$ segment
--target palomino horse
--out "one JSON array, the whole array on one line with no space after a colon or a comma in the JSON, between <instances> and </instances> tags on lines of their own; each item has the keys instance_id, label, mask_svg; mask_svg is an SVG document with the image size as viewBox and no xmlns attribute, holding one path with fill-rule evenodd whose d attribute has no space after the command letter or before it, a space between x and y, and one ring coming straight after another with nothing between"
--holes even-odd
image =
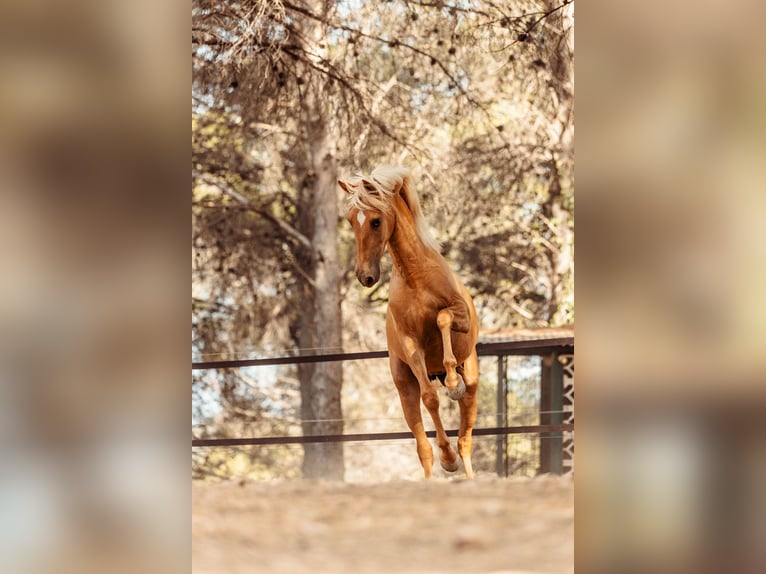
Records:
<instances>
[{"instance_id":1,"label":"palomino horse","mask_svg":"<svg viewBox=\"0 0 766 574\"><path fill-rule=\"evenodd\" d=\"M348 193L348 219L355 233L357 253L355 272L361 284L369 288L379 280L381 258L387 245L394 263L390 284L386 329L391 373L399 395L405 419L417 442L417 451L427 479L431 475L434 458L421 418L420 399L429 412L435 426L442 467L451 473L458 469L457 457L449 442L439 415L439 395L431 377L441 379L451 399L459 401L460 425L457 447L468 478L472 478L472 433L477 411L478 361L475 347L478 333L478 321L472 300L466 289L441 255L439 245L430 234L422 214L418 198L411 186L410 172L406 168L382 166L377 168L367 177L358 176L347 181L338 181L341 188Z\"/></svg>"}]
</instances>

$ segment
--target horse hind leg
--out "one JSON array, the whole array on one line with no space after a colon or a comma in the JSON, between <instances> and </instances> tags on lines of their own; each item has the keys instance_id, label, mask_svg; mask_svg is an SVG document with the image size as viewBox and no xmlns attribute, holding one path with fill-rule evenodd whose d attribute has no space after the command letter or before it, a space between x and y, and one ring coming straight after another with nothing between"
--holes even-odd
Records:
<instances>
[{"instance_id":1,"label":"horse hind leg","mask_svg":"<svg viewBox=\"0 0 766 574\"><path fill-rule=\"evenodd\" d=\"M407 365L401 363L394 359L391 363L391 369L395 385L398 392L403 413L407 424L414 436L419 460L423 468L425 478L431 477L434 458L433 449L427 437L422 420L420 406L421 395L419 383Z\"/></svg>"},{"instance_id":2,"label":"horse hind leg","mask_svg":"<svg viewBox=\"0 0 766 574\"><path fill-rule=\"evenodd\" d=\"M471 479L474 475L472 467L472 431L476 421L478 401L477 393L478 387L478 359L475 349L463 365L463 373L467 388L463 397L459 400L460 414L460 426L458 438L458 452L462 460L467 478Z\"/></svg>"},{"instance_id":3,"label":"horse hind leg","mask_svg":"<svg viewBox=\"0 0 766 574\"><path fill-rule=\"evenodd\" d=\"M414 339L408 336L403 336L401 341L409 360L408 365L408 373L417 380L417 385L419 389L419 397L432 419L436 431L437 443L441 451L440 460L442 468L449 472L454 472L458 467L457 454L451 446L439 414L439 398L437 390L428 378L423 352L417 345ZM413 432L418 440L419 455L421 447L421 441L413 428ZM417 416L419 421L420 414L418 401L417 406ZM430 466L426 471L426 477L430 476ZM421 436L425 439L425 432L423 431ZM422 422L419 427L422 429Z\"/></svg>"},{"instance_id":4,"label":"horse hind leg","mask_svg":"<svg viewBox=\"0 0 766 574\"><path fill-rule=\"evenodd\" d=\"M437 325L442 336L443 356L443 363L446 373L446 375L444 383L449 397L453 400L458 400L462 398L466 389L465 381L456 370L457 363L452 349L451 332L455 316L451 308L441 309L437 315Z\"/></svg>"},{"instance_id":5,"label":"horse hind leg","mask_svg":"<svg viewBox=\"0 0 766 574\"><path fill-rule=\"evenodd\" d=\"M429 380L425 389L421 384L421 398L433 421L436 432L437 442L441 452L440 457L440 463L442 468L448 472L455 472L459 469L458 456L451 446L439 414L439 395L434 385Z\"/></svg>"},{"instance_id":6,"label":"horse hind leg","mask_svg":"<svg viewBox=\"0 0 766 574\"><path fill-rule=\"evenodd\" d=\"M414 369L420 385L420 398L431 416L436 432L437 442L441 452L440 459L440 463L443 469L448 472L455 472L459 467L458 456L451 446L439 414L439 396L435 385L427 378L424 363L421 368Z\"/></svg>"}]
</instances>

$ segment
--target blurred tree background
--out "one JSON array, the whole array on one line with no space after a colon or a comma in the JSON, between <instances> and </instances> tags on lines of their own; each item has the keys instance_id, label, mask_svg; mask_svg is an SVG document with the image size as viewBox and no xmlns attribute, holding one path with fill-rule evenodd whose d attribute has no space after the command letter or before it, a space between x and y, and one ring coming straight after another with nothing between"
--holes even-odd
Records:
<instances>
[{"instance_id":1,"label":"blurred tree background","mask_svg":"<svg viewBox=\"0 0 766 574\"><path fill-rule=\"evenodd\" d=\"M409 166L425 212L446 256L473 294L483 329L559 325L574 322L573 193L573 64L574 30L573 0L467 1L192 0L192 342L195 361L383 348L388 269L375 289L362 289L353 278L354 250L351 232L344 220L337 180L385 163ZM403 421L385 360L364 363L321 363L292 368L193 373L194 436L240 436L289 433L318 434L374 430L403 429ZM365 457L362 447L318 444L295 450L286 447L232 452L203 449L193 454L193 476L270 475L343 478L348 457ZM406 454L417 463L412 444Z\"/></svg>"}]
</instances>

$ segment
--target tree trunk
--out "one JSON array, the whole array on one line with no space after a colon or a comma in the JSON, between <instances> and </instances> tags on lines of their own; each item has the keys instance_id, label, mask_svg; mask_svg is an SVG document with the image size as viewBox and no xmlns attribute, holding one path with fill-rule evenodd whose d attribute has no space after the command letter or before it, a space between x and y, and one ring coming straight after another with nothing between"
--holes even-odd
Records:
<instances>
[{"instance_id":1,"label":"tree trunk","mask_svg":"<svg viewBox=\"0 0 766 574\"><path fill-rule=\"evenodd\" d=\"M327 100L320 84L309 83L306 87L303 122L307 146L307 170L301 202L303 230L311 240L314 249L310 257L310 270L313 284L305 287L306 305L300 320L302 325L299 341L301 348L340 350L342 343L342 335L338 230L337 164L335 154L335 141L329 129ZM343 431L341 400L342 376L342 362L302 365L299 369L304 435L339 434ZM342 480L344 476L343 444L339 443L319 443L304 445L303 477ZM303 27L307 53L321 57L325 50L324 25L315 21L306 21ZM326 4L320 1L306 2L313 13L326 14Z\"/></svg>"},{"instance_id":2,"label":"tree trunk","mask_svg":"<svg viewBox=\"0 0 766 574\"><path fill-rule=\"evenodd\" d=\"M573 6L569 5L552 13L549 17L547 24L559 38L553 45L550 55L550 63L553 79L551 86L556 96L558 113L556 118L559 126L559 141L563 156L573 155L574 135L574 101L573 97L574 79L573 57L574 45ZM569 226L571 214L562 206L562 187L561 174L557 165L558 158L555 152L551 160L551 181L549 189L549 197L542 207L543 213L552 224L559 247L559 251L548 253L552 276L551 281L552 290L550 304L549 321L555 324L562 322L568 313L565 306L564 295L572 290L560 279L574 273L573 234ZM546 10L553 10L561 4L552 0L546 0ZM572 300L566 305L571 307Z\"/></svg>"}]
</instances>

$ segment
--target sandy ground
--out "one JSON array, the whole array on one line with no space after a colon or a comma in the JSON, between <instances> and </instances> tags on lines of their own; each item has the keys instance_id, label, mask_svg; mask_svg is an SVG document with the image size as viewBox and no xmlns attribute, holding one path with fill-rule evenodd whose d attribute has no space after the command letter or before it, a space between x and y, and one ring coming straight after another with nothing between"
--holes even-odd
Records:
<instances>
[{"instance_id":1,"label":"sandy ground","mask_svg":"<svg viewBox=\"0 0 766 574\"><path fill-rule=\"evenodd\" d=\"M543 476L532 479L480 477L475 480L435 479L428 481L397 481L375 484L340 484L313 482L194 484L192 491L192 549L193 571L199 574L228 573L332 574L413 573L481 573L504 574L573 572L573 479L566 477Z\"/></svg>"}]
</instances>

